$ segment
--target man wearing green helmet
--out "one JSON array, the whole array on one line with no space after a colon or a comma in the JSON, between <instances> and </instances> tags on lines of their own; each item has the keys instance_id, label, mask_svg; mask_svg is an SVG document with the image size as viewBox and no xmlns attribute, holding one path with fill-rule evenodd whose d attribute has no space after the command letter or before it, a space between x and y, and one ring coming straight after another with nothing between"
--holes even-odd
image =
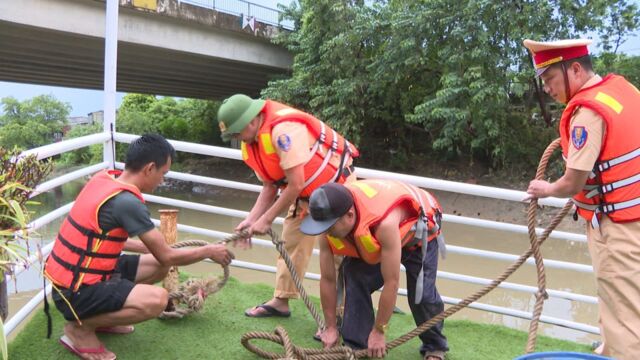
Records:
<instances>
[{"instance_id":1,"label":"man wearing green helmet","mask_svg":"<svg viewBox=\"0 0 640 360\"><path fill-rule=\"evenodd\" d=\"M354 179L352 159L359 156L359 150L326 124L309 114L272 100L252 99L245 95L237 94L225 100L218 111L218 120L223 140L228 141L233 138L241 141L242 158L263 183L263 188L247 218L236 227L235 231L247 230L251 234L266 234L276 216L288 208L288 212L284 222L282 238L299 276L304 276L317 236L304 235L299 229L302 219L307 212L309 195L318 187L329 182L342 183ZM289 299L298 298L298 292L283 259L279 258L277 263L276 284L273 299L244 312L248 317L290 316ZM251 244L249 236L242 245L247 248Z\"/></svg>"}]
</instances>

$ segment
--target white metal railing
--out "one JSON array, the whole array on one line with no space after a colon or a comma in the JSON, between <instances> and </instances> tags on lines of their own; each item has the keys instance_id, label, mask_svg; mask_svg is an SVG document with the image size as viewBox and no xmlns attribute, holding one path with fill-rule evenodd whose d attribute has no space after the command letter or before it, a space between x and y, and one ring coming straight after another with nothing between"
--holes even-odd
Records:
<instances>
[{"instance_id":1,"label":"white metal railing","mask_svg":"<svg viewBox=\"0 0 640 360\"><path fill-rule=\"evenodd\" d=\"M178 224L178 230L182 232L192 233L220 240L233 235L230 233L222 232L188 225ZM438 278L464 282L473 284L486 285L490 284L492 280L477 277L441 271L438 271ZM553 297L583 302L592 304L596 304L597 300L595 297L556 290L547 290L548 294ZM497 287L512 290L533 294L537 293L538 289L536 287L504 282ZM275 248L271 241L253 238L252 243L261 246L269 248ZM312 254L316 256L320 254L318 249L314 249ZM159 226L160 222L158 219L152 219L155 225ZM401 270L405 271L404 266L401 264Z\"/></svg>"},{"instance_id":2,"label":"white metal railing","mask_svg":"<svg viewBox=\"0 0 640 360\"><path fill-rule=\"evenodd\" d=\"M373 177L402 180L422 187L471 195L515 201L520 201L526 196L524 192L420 177L362 168L356 168L356 174L360 177ZM105 143L112 138L107 134L100 133L58 143L31 150L25 153L36 153L40 159L94 144ZM145 194L145 199L150 202L196 210L218 215L244 218L248 213L244 211ZM167 174L169 178L253 192L259 192L262 186L171 171ZM241 155L239 150L170 140L171 144L179 151L239 160ZM448 222L524 234L528 233L526 226L445 214L443 220ZM78 179L109 167L110 163L105 161L61 176L43 183L35 189L38 194L50 190L67 182ZM448 253L485 258L502 261L513 261L519 256L515 255L451 245L447 245ZM41 291L28 304L9 320L5 326L5 334L10 333L37 305L44 298ZM595 334L599 333L597 327L543 315L541 321L552 324ZM526 319L531 317L530 313L487 304L475 303L469 307ZM69 211L73 203L69 203L33 221L29 226L34 230L63 216ZM438 277L444 279L482 285L488 284L492 280L461 274L439 271ZM551 289L547 291L550 296L590 304L597 303L596 297ZM545 259L546 267L582 272L592 272L592 267L588 265ZM177 230L219 239L229 236L229 233L214 230L179 224ZM503 289L533 294L538 291L535 287L507 282L500 285ZM275 273L275 267L234 260L234 266ZM553 231L551 236L564 240L585 242L585 235L559 231ZM115 133L114 140L128 144L139 136L129 134ZM553 206L563 206L566 199L545 199L541 204ZM274 247L269 240L253 239L254 245ZM42 249L42 256L46 256L54 244L50 243ZM446 303L455 304L459 299L443 297ZM318 280L318 274L307 274L307 278ZM25 268L16 268L16 274L23 272ZM123 168L123 163L115 163L116 168ZM278 217L274 223L281 224L283 219ZM406 290L400 289L399 294L406 295ZM35 253L29 261L36 262ZM528 259L527 264L534 264L533 259ZM158 225L158 220L153 219L154 223ZM319 254L317 248L313 254ZM536 229L539 234L543 229Z\"/></svg>"},{"instance_id":3,"label":"white metal railing","mask_svg":"<svg viewBox=\"0 0 640 360\"><path fill-rule=\"evenodd\" d=\"M247 217L250 212L221 207L174 199L148 194L143 194L145 199L148 201L160 204L175 206L187 209L205 212L213 214L220 215L243 218ZM451 253L485 258L493 260L506 261L515 261L519 256L511 254L476 249L452 245L447 245L447 252ZM593 273L592 267L587 265L549 259L545 259L545 266L548 268L553 268L565 270L571 270L580 272ZM274 220L274 224L282 224L284 220L281 216ZM529 258L525 263L529 265L535 265L534 258Z\"/></svg>"},{"instance_id":4,"label":"white metal railing","mask_svg":"<svg viewBox=\"0 0 640 360\"><path fill-rule=\"evenodd\" d=\"M520 202L525 198L527 194L521 191L491 187L430 178L421 177L413 175L394 173L358 167L356 167L355 173L360 178L394 179L406 182L424 188L477 196ZM197 144L174 140L168 140L177 151L181 151L198 154L237 160L241 160L242 158L240 150L214 146ZM551 198L539 199L538 204L558 207L563 207L568 200L559 198L549 197ZM113 138L118 142L129 143L136 139L139 136L128 134L116 133Z\"/></svg>"},{"instance_id":5,"label":"white metal railing","mask_svg":"<svg viewBox=\"0 0 640 360\"><path fill-rule=\"evenodd\" d=\"M255 17L256 20L266 24L277 26L282 26L286 29L293 30L293 22L285 20L284 21L280 20L281 12L280 10L247 1L239 0L181 0L183 3L187 3L198 6L212 9L220 12L238 16L250 16Z\"/></svg>"},{"instance_id":6,"label":"white metal railing","mask_svg":"<svg viewBox=\"0 0 640 360\"><path fill-rule=\"evenodd\" d=\"M21 156L25 156L33 154L37 154L37 158L40 160L70 151L96 144L103 143L110 140L110 134L102 132L95 134L89 135L47 145L26 151L21 154Z\"/></svg>"},{"instance_id":7,"label":"white metal railing","mask_svg":"<svg viewBox=\"0 0 640 360\"><path fill-rule=\"evenodd\" d=\"M169 171L165 177L185 181L189 181L207 185L211 185L246 191L259 192L263 188L259 185L248 184L236 181L232 181L208 177L173 171ZM457 224L484 228L511 232L521 234L528 234L528 230L527 226L513 224L448 214L443 214L443 221ZM554 230L549 236L553 238L579 242L586 242L586 235ZM124 163L116 162L116 168L120 169L124 169ZM541 228L536 228L536 232L539 236L545 230ZM360 175L358 167L356 174Z\"/></svg>"},{"instance_id":8,"label":"white metal railing","mask_svg":"<svg viewBox=\"0 0 640 360\"><path fill-rule=\"evenodd\" d=\"M101 170L108 168L109 164L105 162L101 163L90 166L68 173L43 183L39 184L30 195L30 199L31 198L60 186L64 184L81 178L87 176L91 175Z\"/></svg>"}]
</instances>

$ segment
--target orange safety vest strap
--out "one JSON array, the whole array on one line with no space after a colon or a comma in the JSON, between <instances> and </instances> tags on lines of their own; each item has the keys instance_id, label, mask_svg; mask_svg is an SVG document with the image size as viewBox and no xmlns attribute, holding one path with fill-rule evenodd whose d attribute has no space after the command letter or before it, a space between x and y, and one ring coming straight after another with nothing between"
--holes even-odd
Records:
<instances>
[{"instance_id":1,"label":"orange safety vest strap","mask_svg":"<svg viewBox=\"0 0 640 360\"><path fill-rule=\"evenodd\" d=\"M607 184L598 185L590 191L585 195L588 198L592 198L597 195L601 194L605 194L612 191L635 183L640 181L640 173L633 176Z\"/></svg>"},{"instance_id":2,"label":"orange safety vest strap","mask_svg":"<svg viewBox=\"0 0 640 360\"><path fill-rule=\"evenodd\" d=\"M314 173L304 184L304 188L305 188L314 182L318 176L322 173L328 164L333 154L338 148L336 139L338 138L337 134L333 129L333 141L330 149L328 150L322 163ZM346 174L346 169L344 168L344 164L347 163L351 153L350 146L349 142L344 138L344 149L341 155L340 162L338 166L337 170L332 182L336 182L340 179L343 174L345 174L344 178L346 178L351 174ZM311 152L313 154L317 153L317 148L314 144L314 147ZM322 131L324 131L324 123L322 123ZM319 146L320 140L315 143ZM311 157L307 163L311 161Z\"/></svg>"},{"instance_id":3,"label":"orange safety vest strap","mask_svg":"<svg viewBox=\"0 0 640 360\"><path fill-rule=\"evenodd\" d=\"M80 250L78 261L74 264L68 262L59 257L54 250L51 251L50 256L56 263L68 271L72 272L72 278L68 289L74 289L80 279L80 273L90 273L88 274L102 275L104 279L113 272L113 269L109 270L105 270L82 267L81 265L85 260L87 256L87 252L90 252L93 246L94 237L91 235L87 235L87 246L86 250ZM72 219L69 215L68 219Z\"/></svg>"},{"instance_id":4,"label":"orange safety vest strap","mask_svg":"<svg viewBox=\"0 0 640 360\"><path fill-rule=\"evenodd\" d=\"M640 155L640 147L628 153L612 159L596 163L596 166L599 171L604 171L610 168L625 162L632 160Z\"/></svg>"},{"instance_id":5,"label":"orange safety vest strap","mask_svg":"<svg viewBox=\"0 0 640 360\"><path fill-rule=\"evenodd\" d=\"M49 253L53 259L60 265L66 269L75 273L78 272L93 274L106 276L112 274L115 270L103 270L84 267L77 265L72 264L67 262L59 257L53 252ZM72 284L72 288L76 284ZM85 259L81 257L83 260Z\"/></svg>"},{"instance_id":6,"label":"orange safety vest strap","mask_svg":"<svg viewBox=\"0 0 640 360\"><path fill-rule=\"evenodd\" d=\"M85 273L106 276L112 274L113 270L110 271L83 267L81 265L87 257L110 259L118 258L120 254L112 254L98 253L91 250L93 246L93 239L98 238L104 241L124 242L128 241L126 237L116 237L98 233L92 230L82 226L68 214L67 219L71 225L81 233L86 236L88 240L86 250L72 244L59 233L57 237L60 242L60 244L80 256L76 264L72 264L62 259L53 250L50 257L61 266L74 274L69 288L73 289L76 285L79 279L80 273Z\"/></svg>"},{"instance_id":7,"label":"orange safety vest strap","mask_svg":"<svg viewBox=\"0 0 640 360\"><path fill-rule=\"evenodd\" d=\"M417 221L413 226L411 230L414 231L414 239L404 246L407 247L414 246L421 243L422 265L417 277L415 287L414 303L419 305L422 300L424 288L424 260L427 254L428 243L427 239L429 234L437 233L440 227L438 219L434 216L434 225L430 230L425 210L425 205L419 192L416 188L411 185L401 183L409 192L412 196L420 205ZM444 244L444 238L441 232L437 237L438 247L445 249L440 253L444 260L446 253L446 248ZM434 210L434 215L439 212L435 203L429 194L425 194L429 202L429 206Z\"/></svg>"},{"instance_id":8,"label":"orange safety vest strap","mask_svg":"<svg viewBox=\"0 0 640 360\"><path fill-rule=\"evenodd\" d=\"M108 254L95 252L91 251L87 251L83 249L72 244L59 233L57 237L61 244L75 253L80 255L84 254L86 256L97 258L117 258L121 255L117 254Z\"/></svg>"},{"instance_id":9,"label":"orange safety vest strap","mask_svg":"<svg viewBox=\"0 0 640 360\"><path fill-rule=\"evenodd\" d=\"M124 237L117 237L106 235L107 234L98 233L88 228L84 227L77 222L69 215L66 219L80 232L86 236L90 236L104 240L118 242L126 242L128 238Z\"/></svg>"},{"instance_id":10,"label":"orange safety vest strap","mask_svg":"<svg viewBox=\"0 0 640 360\"><path fill-rule=\"evenodd\" d=\"M577 207L586 210L595 212L590 222L594 228L599 228L598 214L608 214L613 212L617 210L621 210L626 209L640 205L640 197L638 197L633 199L621 202L615 203L586 204L573 199L572 200Z\"/></svg>"}]
</instances>

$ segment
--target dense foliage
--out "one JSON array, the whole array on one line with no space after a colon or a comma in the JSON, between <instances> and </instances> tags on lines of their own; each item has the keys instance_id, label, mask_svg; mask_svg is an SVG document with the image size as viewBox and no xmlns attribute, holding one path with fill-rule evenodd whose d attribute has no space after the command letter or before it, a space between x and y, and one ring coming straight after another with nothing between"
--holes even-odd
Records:
<instances>
[{"instance_id":1,"label":"dense foliage","mask_svg":"<svg viewBox=\"0 0 640 360\"><path fill-rule=\"evenodd\" d=\"M216 115L219 104L218 102L193 99L176 99L169 97L158 98L152 95L134 94L128 94L124 98L117 115L116 124L116 131L131 134L158 133L169 139L205 144L218 145L222 144L216 120ZM90 147L63 154L63 161L69 164L92 163L102 161L102 145L95 145ZM74 127L66 134L64 138L72 138L86 135L102 131L102 124L94 124ZM124 161L127 146L120 143L117 147L117 161Z\"/></svg>"},{"instance_id":2,"label":"dense foliage","mask_svg":"<svg viewBox=\"0 0 640 360\"><path fill-rule=\"evenodd\" d=\"M277 41L295 54L292 77L271 81L263 95L307 110L326 121L360 145L366 160L380 162L389 161L389 166L406 167L418 157L426 160L460 158L479 160L493 167L536 162L542 149L556 134L554 122L561 107L550 104L552 100L536 93L537 83L533 76L530 58L521 41L526 38L546 40L599 34L601 50L614 51L625 39L626 34L638 28L640 14L636 5L626 0L611 1L525 0L514 1L448 0L412 1L302 0L286 9L286 16L295 20L297 31L283 34ZM640 70L637 59L603 53L599 68L603 72L625 70L636 80ZM539 95L552 116L539 113Z\"/></svg>"},{"instance_id":3,"label":"dense foliage","mask_svg":"<svg viewBox=\"0 0 640 360\"><path fill-rule=\"evenodd\" d=\"M23 149L27 149L48 144L54 141L54 134L58 133L61 134L64 126L66 125L71 106L67 103L60 102L51 95L41 95L24 101L19 101L12 97L7 97L0 100L0 104L2 107L2 114L0 114L0 146L9 149L16 147Z\"/></svg>"}]
</instances>

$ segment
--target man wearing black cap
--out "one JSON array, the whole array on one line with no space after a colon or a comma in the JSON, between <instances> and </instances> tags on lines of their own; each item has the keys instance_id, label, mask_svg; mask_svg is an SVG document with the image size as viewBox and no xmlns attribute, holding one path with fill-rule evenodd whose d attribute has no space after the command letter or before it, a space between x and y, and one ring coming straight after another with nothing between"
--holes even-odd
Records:
<instances>
[{"instance_id":1,"label":"man wearing black cap","mask_svg":"<svg viewBox=\"0 0 640 360\"><path fill-rule=\"evenodd\" d=\"M302 222L300 230L309 235L327 233L325 241L320 241L320 265L321 269L320 292L326 327L321 337L325 347L333 347L338 343L339 331L346 345L358 349L368 349L368 357L383 357L385 353L385 334L396 302L401 262L406 268L409 305L416 324L419 325L443 311L444 305L435 286L439 245L445 250L440 228L441 207L435 198L427 192L410 185L390 180L363 180L344 184L328 183L315 190L310 197L309 213ZM448 348L446 337L442 333L443 321L420 335L422 342L420 351L426 360L443 360ZM344 280L344 313L341 328L337 327L336 306L337 302L336 273L333 260L335 254L345 256L341 269ZM375 318L371 294L383 286Z\"/></svg>"}]
</instances>

